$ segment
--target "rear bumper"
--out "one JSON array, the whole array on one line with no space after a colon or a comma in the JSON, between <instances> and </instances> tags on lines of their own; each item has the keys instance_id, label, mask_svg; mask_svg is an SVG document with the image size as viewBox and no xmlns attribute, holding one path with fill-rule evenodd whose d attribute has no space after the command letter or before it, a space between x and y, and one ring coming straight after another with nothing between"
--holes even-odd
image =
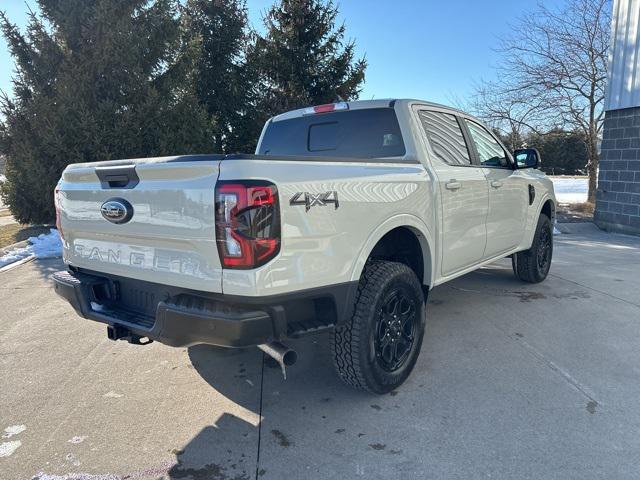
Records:
<instances>
[{"instance_id":1,"label":"rear bumper","mask_svg":"<svg viewBox=\"0 0 640 480\"><path fill-rule=\"evenodd\" d=\"M107 324L119 332L115 338L145 337L172 346L187 346L201 343L229 347L246 347L283 339L332 327L350 313L349 306L353 304L357 282L275 296L263 297L241 297L179 289L156 284L73 269L75 270L58 272L53 276L55 292L67 300L81 317ZM137 300L144 297L143 303Z\"/></svg>"}]
</instances>

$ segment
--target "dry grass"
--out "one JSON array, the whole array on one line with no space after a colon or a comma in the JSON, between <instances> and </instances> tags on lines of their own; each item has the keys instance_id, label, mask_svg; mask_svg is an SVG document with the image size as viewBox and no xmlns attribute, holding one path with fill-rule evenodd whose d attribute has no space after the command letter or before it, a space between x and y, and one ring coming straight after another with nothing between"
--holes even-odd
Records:
<instances>
[{"instance_id":1,"label":"dry grass","mask_svg":"<svg viewBox=\"0 0 640 480\"><path fill-rule=\"evenodd\" d=\"M593 203L585 202L584 203L562 204L558 205L557 210L557 220L562 223L567 222L571 223L576 222L592 221L594 212L595 205Z\"/></svg>"},{"instance_id":2,"label":"dry grass","mask_svg":"<svg viewBox=\"0 0 640 480\"><path fill-rule=\"evenodd\" d=\"M547 175L548 178L555 179L579 179L588 180L589 177L584 175Z\"/></svg>"},{"instance_id":3,"label":"dry grass","mask_svg":"<svg viewBox=\"0 0 640 480\"><path fill-rule=\"evenodd\" d=\"M7 209L3 210L0 210L0 217L4 217L11 216L11 212Z\"/></svg>"},{"instance_id":4,"label":"dry grass","mask_svg":"<svg viewBox=\"0 0 640 480\"><path fill-rule=\"evenodd\" d=\"M28 239L30 237L39 235L43 233L47 233L50 231L50 227L46 226L28 226L16 224L5 225L0 227L0 248L8 246L14 243Z\"/></svg>"},{"instance_id":5,"label":"dry grass","mask_svg":"<svg viewBox=\"0 0 640 480\"><path fill-rule=\"evenodd\" d=\"M575 212L591 215L593 215L595 207L594 203L587 202L582 203L569 204L567 207L568 210Z\"/></svg>"}]
</instances>

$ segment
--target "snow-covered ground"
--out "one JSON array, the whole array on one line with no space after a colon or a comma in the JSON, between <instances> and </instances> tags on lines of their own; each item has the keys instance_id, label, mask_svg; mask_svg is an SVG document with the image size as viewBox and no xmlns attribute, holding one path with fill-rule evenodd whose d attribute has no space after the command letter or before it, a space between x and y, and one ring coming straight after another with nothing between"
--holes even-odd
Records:
<instances>
[{"instance_id":1,"label":"snow-covered ground","mask_svg":"<svg viewBox=\"0 0 640 480\"><path fill-rule=\"evenodd\" d=\"M51 229L49 234L42 234L37 237L29 237L30 244L27 247L15 249L1 257L0 255L0 268L21 260L28 258L54 258L62 256L62 245L60 237L57 230Z\"/></svg>"},{"instance_id":2,"label":"snow-covered ground","mask_svg":"<svg viewBox=\"0 0 640 480\"><path fill-rule=\"evenodd\" d=\"M573 177L551 176L549 178L553 181L556 198L559 203L583 203L587 201L588 191L588 177Z\"/></svg>"}]
</instances>

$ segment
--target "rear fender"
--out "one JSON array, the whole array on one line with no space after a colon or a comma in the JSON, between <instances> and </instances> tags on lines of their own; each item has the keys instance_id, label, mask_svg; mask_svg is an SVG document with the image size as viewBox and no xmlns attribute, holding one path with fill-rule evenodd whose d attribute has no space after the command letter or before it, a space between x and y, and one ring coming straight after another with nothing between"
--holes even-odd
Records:
<instances>
[{"instance_id":1,"label":"rear fender","mask_svg":"<svg viewBox=\"0 0 640 480\"><path fill-rule=\"evenodd\" d=\"M423 283L426 285L433 285L435 268L434 267L435 252L433 251L432 244L434 246L433 237L426 224L417 217L409 214L399 214L388 219L378 226L371 234L366 241L353 267L351 275L351 281L358 281L360 278L368 258L376 245L387 233L396 228L401 227L407 227L415 233L422 248L424 263L424 279Z\"/></svg>"}]
</instances>

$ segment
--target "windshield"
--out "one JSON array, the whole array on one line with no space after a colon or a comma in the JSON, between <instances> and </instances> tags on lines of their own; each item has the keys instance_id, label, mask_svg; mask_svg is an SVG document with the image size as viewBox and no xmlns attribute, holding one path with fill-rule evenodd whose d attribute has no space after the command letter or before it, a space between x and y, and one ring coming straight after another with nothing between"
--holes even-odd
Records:
<instances>
[{"instance_id":1,"label":"windshield","mask_svg":"<svg viewBox=\"0 0 640 480\"><path fill-rule=\"evenodd\" d=\"M394 108L372 108L311 115L273 122L268 125L259 148L258 155L290 155L340 157L372 158L404 156L405 148Z\"/></svg>"}]
</instances>

